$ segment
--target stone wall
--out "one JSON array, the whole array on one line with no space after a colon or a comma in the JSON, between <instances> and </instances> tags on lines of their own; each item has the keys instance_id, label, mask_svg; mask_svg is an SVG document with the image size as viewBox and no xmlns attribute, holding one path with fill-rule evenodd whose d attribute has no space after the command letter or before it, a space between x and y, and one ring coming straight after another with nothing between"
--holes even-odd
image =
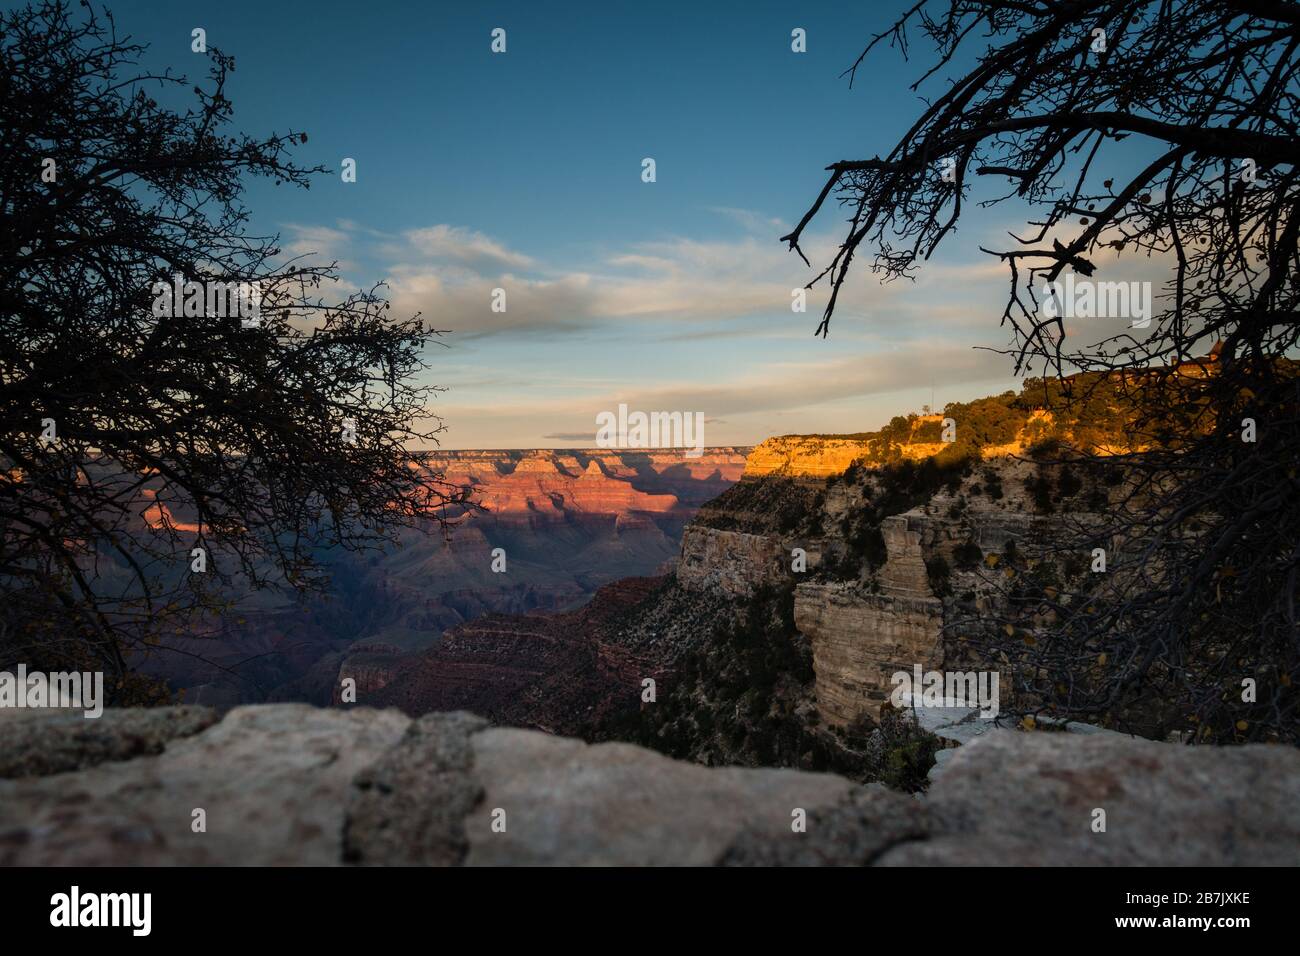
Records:
<instances>
[{"instance_id":1,"label":"stone wall","mask_svg":"<svg viewBox=\"0 0 1300 956\"><path fill-rule=\"evenodd\" d=\"M107 711L95 722L53 711L0 712L0 865L822 865L1207 865L1296 866L1300 857L1300 750L1278 746L1182 747L1111 735L994 731L958 748L921 798L831 775L790 770L699 766L626 744L593 744L533 731L494 727L467 713L439 713L412 720L395 711L281 704L240 707L220 717L201 708ZM1108 831L1094 834L1090 826L1097 806L1108 810ZM805 832L791 830L794 809L807 815ZM205 809L206 828L195 833L192 809ZM32 752L66 757L57 764L25 757Z\"/></svg>"}]
</instances>

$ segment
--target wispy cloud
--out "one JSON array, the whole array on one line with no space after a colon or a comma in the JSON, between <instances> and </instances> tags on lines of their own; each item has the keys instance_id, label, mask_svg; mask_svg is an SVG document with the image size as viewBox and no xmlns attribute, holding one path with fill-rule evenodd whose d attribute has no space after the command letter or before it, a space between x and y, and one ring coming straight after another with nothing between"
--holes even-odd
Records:
<instances>
[{"instance_id":1,"label":"wispy cloud","mask_svg":"<svg viewBox=\"0 0 1300 956\"><path fill-rule=\"evenodd\" d=\"M351 230L318 225L308 225L289 223L283 227L288 233L288 238L282 242L281 249L287 257L317 256L327 261L343 261L347 250L353 241Z\"/></svg>"},{"instance_id":2,"label":"wispy cloud","mask_svg":"<svg viewBox=\"0 0 1300 956\"><path fill-rule=\"evenodd\" d=\"M779 218L768 216L753 210L732 207L714 206L708 206L708 210L735 222L748 231L758 233L772 233L778 236L788 230L787 224Z\"/></svg>"},{"instance_id":3,"label":"wispy cloud","mask_svg":"<svg viewBox=\"0 0 1300 956\"><path fill-rule=\"evenodd\" d=\"M731 240L705 241L675 238L635 243L607 254L599 271L569 270L558 264L541 262L478 232L440 225L407 233L403 244L385 244L381 251L394 257L388 267L395 305L403 311L419 311L466 339L502 334L567 334L612 322L668 321L689 326L762 314L790 314L792 293L813 276L800 260L776 243L747 236ZM819 288L808 294L809 310L820 310L825 292ZM868 286L852 291L849 298L862 301L876 293ZM505 311L493 311L497 288L504 291Z\"/></svg>"},{"instance_id":4,"label":"wispy cloud","mask_svg":"<svg viewBox=\"0 0 1300 956\"><path fill-rule=\"evenodd\" d=\"M497 269L530 269L536 264L531 257L508 249L505 245L476 230L443 224L404 232L403 238L410 252L429 260L446 260L462 264L481 272Z\"/></svg>"},{"instance_id":5,"label":"wispy cloud","mask_svg":"<svg viewBox=\"0 0 1300 956\"><path fill-rule=\"evenodd\" d=\"M616 409L620 402L638 409L702 411L710 427L728 426L729 441L751 441L765 436L745 436L742 431L759 416L769 418L807 409L817 431L857 431L879 424L875 399L937 383L950 395L956 389L974 396L1006 387L1009 377L1006 359L989 351L929 340L886 351L862 351L818 361L798 362L771 362L741 370L719 368L719 378L708 381L690 379L673 382L634 382L599 393L535 396L524 404L505 396L489 404L456 402L455 395L440 413L470 433L494 432L505 423L546 440L575 441L591 436L597 413ZM847 400L851 410L830 419L816 409Z\"/></svg>"},{"instance_id":6,"label":"wispy cloud","mask_svg":"<svg viewBox=\"0 0 1300 956\"><path fill-rule=\"evenodd\" d=\"M560 432L544 434L542 438L546 440L571 441L594 445L596 438L596 433L594 430L585 432Z\"/></svg>"},{"instance_id":7,"label":"wispy cloud","mask_svg":"<svg viewBox=\"0 0 1300 956\"><path fill-rule=\"evenodd\" d=\"M811 339L828 291L822 285L808 293L806 314L791 311L792 293L817 274L763 229L720 239L665 237L608 248L578 269L515 249L499 238L461 226L438 224L392 235L374 234L351 222L301 235L383 267L397 314L420 312L437 328L448 330L457 360L433 374L452 388L430 409L446 419L450 447L532 447L545 443L587 444L594 440L595 416L624 402L641 409L703 412L716 442L758 442L773 428L861 431L917 404L917 391L933 384L948 395L974 396L1008 386L1009 364L1005 357L972 346L996 344L1005 276L997 261L930 262L916 280L882 284L864 267L843 291L831 341ZM836 235L809 235L804 247L815 263L834 255ZM493 311L494 290L504 290L505 311Z\"/></svg>"},{"instance_id":8,"label":"wispy cloud","mask_svg":"<svg viewBox=\"0 0 1300 956\"><path fill-rule=\"evenodd\" d=\"M817 274L776 240L776 225L732 239L701 240L676 237L630 243L599 258L599 269L573 269L526 254L489 235L470 228L443 223L390 235L341 219L333 226L288 225L287 253L295 255L313 253L348 264L365 261L369 272L387 277L394 304L401 313L419 312L466 341L493 335L574 334L605 323L672 322L682 326L674 332L662 329L663 336L726 335L715 324L758 315L791 315L792 295ZM840 298L845 312L887 300L893 291L867 279L847 288ZM831 255L835 242L829 235L807 239L805 249L818 256ZM807 311L814 314L822 309L827 291L823 284L807 293ZM760 221L746 210L728 210L747 223Z\"/></svg>"}]
</instances>

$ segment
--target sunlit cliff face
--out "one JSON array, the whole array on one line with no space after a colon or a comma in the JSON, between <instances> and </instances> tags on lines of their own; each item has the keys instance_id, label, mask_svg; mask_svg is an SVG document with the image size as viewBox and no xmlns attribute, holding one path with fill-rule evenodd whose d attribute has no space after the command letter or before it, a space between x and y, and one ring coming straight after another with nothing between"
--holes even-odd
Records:
<instances>
[{"instance_id":1,"label":"sunlit cliff face","mask_svg":"<svg viewBox=\"0 0 1300 956\"><path fill-rule=\"evenodd\" d=\"M687 511L738 480L744 469L744 449L714 448L695 458L686 458L681 451L565 450L491 451L461 451L429 454L427 465L443 472L449 483L471 487L475 501L497 518L552 516L562 513L590 515L670 514Z\"/></svg>"},{"instance_id":2,"label":"sunlit cliff face","mask_svg":"<svg viewBox=\"0 0 1300 956\"><path fill-rule=\"evenodd\" d=\"M743 473L746 478L774 474L794 477L823 478L842 473L857 460L871 461L873 452L880 450L872 436L849 437L789 435L771 438L754 447L748 456ZM980 457L987 459L1022 456L1036 443L1054 432L1055 418L1050 410L1038 409L1029 413L1028 419L1011 442L983 445L978 449ZM917 461L938 455L950 446L942 442L909 440L892 445L900 459ZM1125 454L1141 450L1141 446L1130 447L1117 437L1117 443L1096 445L1092 451L1102 455ZM915 417L913 424L914 435L924 425L951 421L940 415L924 415ZM1067 428L1062 437L1068 440L1070 436Z\"/></svg>"}]
</instances>

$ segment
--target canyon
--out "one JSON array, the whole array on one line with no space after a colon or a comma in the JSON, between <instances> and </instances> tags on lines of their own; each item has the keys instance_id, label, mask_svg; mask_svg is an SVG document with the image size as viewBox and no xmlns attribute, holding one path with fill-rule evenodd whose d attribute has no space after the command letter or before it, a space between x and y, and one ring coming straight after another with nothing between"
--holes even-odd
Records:
<instances>
[{"instance_id":1,"label":"canyon","mask_svg":"<svg viewBox=\"0 0 1300 956\"><path fill-rule=\"evenodd\" d=\"M1005 670L1011 663L988 655L986 636L1007 626L1029 646L1048 620L1020 619L1007 594L1028 570L1022 554L1060 536L1063 511L1078 523L1108 509L1112 490L1034 454L1043 441L1073 441L1075 424L1033 407L1014 407L1006 395L957 409L960 444L940 440L941 415L915 415L859 436L782 436L751 448L739 479L699 507L682 532L679 551L656 575L606 583L582 609L492 614L450 627L435 646L356 654L342 662L338 680L354 679L359 704L399 709L412 716L466 709L500 726L526 727L593 741L626 741L707 765L790 766L888 782L909 791L925 786L930 768L948 760L947 750L989 730L966 715L947 714L944 721L897 724L889 704L898 671ZM1004 709L1017 692L1006 673L1001 682ZM900 771L896 753L909 753Z\"/></svg>"},{"instance_id":2,"label":"canyon","mask_svg":"<svg viewBox=\"0 0 1300 956\"><path fill-rule=\"evenodd\" d=\"M308 627L263 613L249 628L283 658L298 652L297 671L257 699L399 709L410 717L464 709L501 726L525 727L593 741L626 741L707 765L788 766L919 790L945 750L987 730L956 714L931 722L900 721L890 701L898 672L970 670L996 674L1005 713L1024 689L1014 680L1026 651L1051 631L1051 618L1018 609L1011 592L1077 581L1077 555L1065 555L1063 566L1028 556L1063 538L1063 517L1085 525L1109 509L1116 489L1052 456L1063 443L1117 449L1114 402L1095 403L1074 419L1046 411L1028 393L993 396L931 414L897 417L877 432L845 436L781 436L749 449L711 449L697 459L677 452L535 450L439 453L428 464L472 491L477 507L450 516L446 535L408 532L397 549L344 567L335 604L307 610ZM185 700L227 708L249 699L210 679ZM1156 714L1140 732L1161 740L1172 732ZM233 644L258 669L257 643Z\"/></svg>"},{"instance_id":3,"label":"canyon","mask_svg":"<svg viewBox=\"0 0 1300 956\"><path fill-rule=\"evenodd\" d=\"M232 610L190 632L175 635L140 668L165 680L188 701L222 707L263 700L300 700L327 705L337 692L340 668L345 661L368 691L385 683L392 660L436 645L446 630L495 612L524 615L577 609L603 585L625 578L652 575L676 557L683 530L699 506L739 480L747 448L709 448L696 458L680 450L561 450L441 451L428 454L426 464L453 484L470 488L474 508L447 515L450 526L445 533L435 525L402 531L395 546L378 553L319 555L332 577L333 593L303 604L272 590L237 593ZM162 508L155 504L149 514L161 521Z\"/></svg>"},{"instance_id":4,"label":"canyon","mask_svg":"<svg viewBox=\"0 0 1300 956\"><path fill-rule=\"evenodd\" d=\"M274 692L309 702L108 710L97 725L57 712L0 714L0 863L412 865L1294 865L1300 858L1300 759L1289 746L1185 747L1062 719L983 719L969 706L897 708L889 702L895 672L991 670L1011 703L1014 662L990 656L979 632L1004 629L1026 645L1049 634L1051 621L1015 615L1007 590L1032 567L1026 555L1060 537L1063 511L1079 522L1110 508L1113 491L1036 452L1044 437L1061 438L1061 424L1031 412L954 455L948 444L923 441L936 416L915 416L888 436L782 436L750 449L714 449L694 461L647 452L445 452L436 467L474 490L483 508L458 515L448 537L412 541L353 570L333 609L307 609L311 625L339 638ZM213 829L197 839L175 807L206 806ZM282 639L303 642L304 628L286 618ZM495 548L506 552L507 571L491 571ZM1110 816L1107 831L1093 828L1099 806Z\"/></svg>"},{"instance_id":5,"label":"canyon","mask_svg":"<svg viewBox=\"0 0 1300 956\"><path fill-rule=\"evenodd\" d=\"M846 739L872 733L899 671L940 670L971 662L973 652L951 628L960 613L985 614L1000 601L998 556L1051 531L1052 518L1036 514L1028 490L1043 468L1024 454L1054 424L1047 414L1029 413L1015 433L995 436L977 465L934 466L949 444L923 441L896 443L888 458L932 470L898 478L899 488L881 486L889 472L862 466L863 456L881 455L880 436L791 436L768 440L750 451L738 481L701 505L681 536L679 555L656 576L610 583L579 611L492 614L450 628L435 647L357 654L344 661L338 677L356 681L358 703L399 709L412 716L463 708L500 725L528 727L595 740L629 740L709 764L767 765L773 762L871 776L861 752L882 746ZM906 431L909 438L940 416L914 416ZM939 561L947 569L941 585L931 572ZM648 701L641 691L651 680L658 696ZM878 545L864 550L862 540L874 536Z\"/></svg>"}]
</instances>

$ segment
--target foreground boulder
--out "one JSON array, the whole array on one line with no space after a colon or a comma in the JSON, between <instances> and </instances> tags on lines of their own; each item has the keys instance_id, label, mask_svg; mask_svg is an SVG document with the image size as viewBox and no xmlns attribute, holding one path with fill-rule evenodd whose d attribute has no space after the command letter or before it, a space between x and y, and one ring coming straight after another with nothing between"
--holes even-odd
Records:
<instances>
[{"instance_id":1,"label":"foreground boulder","mask_svg":"<svg viewBox=\"0 0 1300 956\"><path fill-rule=\"evenodd\" d=\"M394 711L318 709L302 703L239 707L203 732L171 741L162 753L51 776L0 781L0 865L210 865L325 864L338 862L346 799L357 773L377 760L400 739L409 720ZM205 832L195 832L200 809Z\"/></svg>"},{"instance_id":2,"label":"foreground boulder","mask_svg":"<svg viewBox=\"0 0 1300 956\"><path fill-rule=\"evenodd\" d=\"M898 847L878 861L886 865L1120 865L1129 866L1300 865L1300 751L1284 746L1186 747L1108 733L1016 732L1002 730L984 734L957 749L934 779L926 800L930 831L928 840Z\"/></svg>"},{"instance_id":3,"label":"foreground boulder","mask_svg":"<svg viewBox=\"0 0 1300 956\"><path fill-rule=\"evenodd\" d=\"M124 708L107 710L98 719L85 719L82 709L33 710L0 708L0 778L38 776L87 768L104 762L160 753L169 741L197 733L217 722L218 713L207 707L179 706L164 708Z\"/></svg>"},{"instance_id":4,"label":"foreground boulder","mask_svg":"<svg viewBox=\"0 0 1300 956\"><path fill-rule=\"evenodd\" d=\"M460 714L431 714L417 720L399 745L357 780L348 813L347 860L372 864L458 863L476 865L708 865L722 862L739 847L763 846L791 834L795 819L828 812L855 799L867 801L877 819L918 815L915 800L878 788L868 791L841 777L779 769L710 768L673 760L649 750L621 743L589 744L532 731L488 727L483 721ZM864 839L882 839L884 828Z\"/></svg>"},{"instance_id":5,"label":"foreground boulder","mask_svg":"<svg viewBox=\"0 0 1300 956\"><path fill-rule=\"evenodd\" d=\"M467 713L432 714L413 721L396 711L281 704L237 708L211 727L165 741L161 754L132 756L79 770L0 781L0 864L722 865L1097 864L1120 865L1248 865L1300 863L1300 752L1283 747L1187 748L1110 735L999 732L982 735L959 748L919 799L831 775L776 769L708 768L621 743L590 744L533 731L494 727ZM0 737L0 762L13 745Z\"/></svg>"}]
</instances>

